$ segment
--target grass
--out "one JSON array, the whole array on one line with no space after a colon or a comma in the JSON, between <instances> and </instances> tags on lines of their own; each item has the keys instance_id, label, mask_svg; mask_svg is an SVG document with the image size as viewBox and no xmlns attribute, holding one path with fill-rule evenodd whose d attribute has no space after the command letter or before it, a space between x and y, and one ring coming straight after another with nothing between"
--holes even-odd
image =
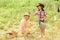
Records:
<instances>
[{"instance_id":1,"label":"grass","mask_svg":"<svg viewBox=\"0 0 60 40\"><path fill-rule=\"evenodd\" d=\"M57 9L57 5L60 5L60 0L58 2L53 0L49 0L47 1L47 0L33 0L31 1L31 0L0 0L0 29L1 29L0 31L3 30L4 32L3 33L5 33L8 32L8 30L16 30L16 27L18 29L19 28L19 23L20 23L20 21L22 18L25 12L29 11L30 12L30 15L31 17L30 17L31 21L35 22L33 23L34 27L32 27L34 30L30 32L36 32L32 34L29 36L29 39L31 39L31 40L44 40L45 39L45 40L60 40L59 36L60 37L60 34L59 33L60 33L60 31L59 31L60 29L59 28L60 28L60 20L59 19L60 19L60 13L58 13L56 9ZM37 16L33 16L33 13L38 9L36 8L37 3L43 3L45 5L45 9L47 13L47 16L46 19L45 18L47 24L48 24L46 28L46 38L44 38L42 39L42 38L38 38L39 35L39 29L37 25L37 23L36 23L38 20ZM6 40L2 38L5 38L5 35L1 37L0 37L0 40ZM54 16L58 19L54 21ZM24 37L21 37L21 39L24 39ZM18 40L20 37L18 37ZM27 37L27 40L28 40L28 37ZM32 36L34 36L32 37ZM12 28L12 29L11 29ZM17 30L18 31L18 30ZM58 31L58 32L57 32ZM8 38L9 39L9 38ZM13 39L12 40L13 40ZM15 40L15 39L14 39Z\"/></svg>"}]
</instances>

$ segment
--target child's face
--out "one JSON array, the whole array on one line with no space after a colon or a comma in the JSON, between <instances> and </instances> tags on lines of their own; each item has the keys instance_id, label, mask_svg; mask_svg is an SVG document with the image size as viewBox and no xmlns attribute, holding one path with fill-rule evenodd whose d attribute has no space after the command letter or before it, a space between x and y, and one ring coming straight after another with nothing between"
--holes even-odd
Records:
<instances>
[{"instance_id":1,"label":"child's face","mask_svg":"<svg viewBox=\"0 0 60 40\"><path fill-rule=\"evenodd\" d=\"M23 17L26 19L27 21L30 17L27 15Z\"/></svg>"},{"instance_id":2,"label":"child's face","mask_svg":"<svg viewBox=\"0 0 60 40\"><path fill-rule=\"evenodd\" d=\"M40 10L43 8L40 6L36 7Z\"/></svg>"}]
</instances>

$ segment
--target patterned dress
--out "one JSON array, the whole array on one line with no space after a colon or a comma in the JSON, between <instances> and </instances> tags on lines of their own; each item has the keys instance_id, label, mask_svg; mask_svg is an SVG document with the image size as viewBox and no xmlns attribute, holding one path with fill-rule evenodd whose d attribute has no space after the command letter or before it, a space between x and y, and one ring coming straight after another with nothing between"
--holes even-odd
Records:
<instances>
[{"instance_id":1,"label":"patterned dress","mask_svg":"<svg viewBox=\"0 0 60 40\"><path fill-rule=\"evenodd\" d=\"M21 31L21 32L25 34L25 33L29 33L29 27L30 21L28 20L27 22L24 18L23 21L22 19L20 23Z\"/></svg>"}]
</instances>

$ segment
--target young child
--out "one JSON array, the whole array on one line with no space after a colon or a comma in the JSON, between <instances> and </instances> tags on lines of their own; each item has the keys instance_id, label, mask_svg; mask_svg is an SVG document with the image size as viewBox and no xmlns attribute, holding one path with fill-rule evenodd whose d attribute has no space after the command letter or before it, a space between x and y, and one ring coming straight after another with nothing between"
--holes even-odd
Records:
<instances>
[{"instance_id":1,"label":"young child","mask_svg":"<svg viewBox=\"0 0 60 40\"><path fill-rule=\"evenodd\" d=\"M34 13L34 15L38 15L39 26L40 28L41 36L39 37L44 37L45 33L45 26L42 25L43 22L44 24L44 20L46 16L46 13L44 9L44 5L40 3L37 5L38 10Z\"/></svg>"},{"instance_id":2,"label":"young child","mask_svg":"<svg viewBox=\"0 0 60 40\"><path fill-rule=\"evenodd\" d=\"M29 20L30 18L30 16L28 12L27 11L24 15L24 18L21 20L20 25L21 29L21 33L26 35L30 34L29 29L31 26L31 24Z\"/></svg>"}]
</instances>

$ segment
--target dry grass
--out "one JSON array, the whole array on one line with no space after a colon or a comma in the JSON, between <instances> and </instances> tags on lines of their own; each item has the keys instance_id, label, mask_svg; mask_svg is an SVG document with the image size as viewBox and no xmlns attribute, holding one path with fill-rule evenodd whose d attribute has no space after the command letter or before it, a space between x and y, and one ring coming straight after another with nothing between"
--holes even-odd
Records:
<instances>
[{"instance_id":1,"label":"dry grass","mask_svg":"<svg viewBox=\"0 0 60 40\"><path fill-rule=\"evenodd\" d=\"M33 22L34 25L33 26L31 30L31 34L27 36L25 35L22 36L20 33L19 31L18 33L18 28L16 29L17 28L12 28L13 30L17 30L18 34L19 33L17 37L11 38L7 37L7 34L5 34L9 31L0 30L0 40L56 40L60 40L60 29L56 26L60 24L56 24L55 26L49 25L51 26L47 26L45 34L45 38L39 38L40 32L39 34L39 29L36 22ZM60 20L57 20L56 23L59 23ZM3 39L3 38L4 38L5 39Z\"/></svg>"}]
</instances>

